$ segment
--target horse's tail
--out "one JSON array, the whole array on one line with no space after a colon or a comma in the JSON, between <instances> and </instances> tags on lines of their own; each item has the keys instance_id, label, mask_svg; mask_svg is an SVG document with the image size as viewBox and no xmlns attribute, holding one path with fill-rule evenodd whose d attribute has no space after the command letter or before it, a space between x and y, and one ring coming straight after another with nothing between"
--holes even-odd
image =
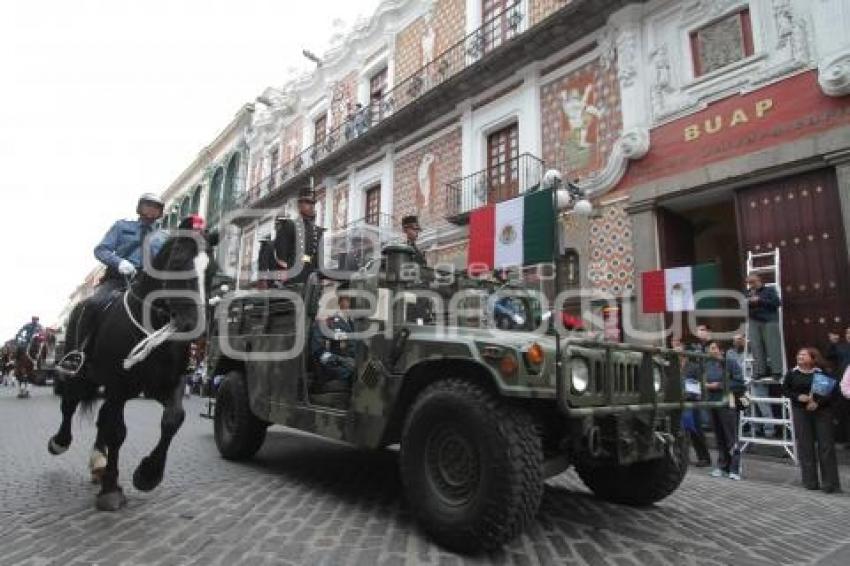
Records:
<instances>
[{"instance_id":1,"label":"horse's tail","mask_svg":"<svg viewBox=\"0 0 850 566\"><path fill-rule=\"evenodd\" d=\"M61 395L63 398L76 399L79 403L81 414L92 414L97 397L99 386L91 381L80 375L74 375L68 377L65 381L61 390Z\"/></svg>"}]
</instances>

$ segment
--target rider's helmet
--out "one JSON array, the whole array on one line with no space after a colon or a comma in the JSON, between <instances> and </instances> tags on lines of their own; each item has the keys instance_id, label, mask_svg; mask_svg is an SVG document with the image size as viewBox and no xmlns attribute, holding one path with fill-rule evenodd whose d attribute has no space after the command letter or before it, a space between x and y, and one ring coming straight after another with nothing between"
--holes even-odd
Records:
<instances>
[{"instance_id":1,"label":"rider's helmet","mask_svg":"<svg viewBox=\"0 0 850 566\"><path fill-rule=\"evenodd\" d=\"M161 217L163 213L164 208L164 204L160 197L153 193L144 193L138 198L136 213L141 215L141 207L143 204L147 204L155 206L159 208L159 217Z\"/></svg>"}]
</instances>

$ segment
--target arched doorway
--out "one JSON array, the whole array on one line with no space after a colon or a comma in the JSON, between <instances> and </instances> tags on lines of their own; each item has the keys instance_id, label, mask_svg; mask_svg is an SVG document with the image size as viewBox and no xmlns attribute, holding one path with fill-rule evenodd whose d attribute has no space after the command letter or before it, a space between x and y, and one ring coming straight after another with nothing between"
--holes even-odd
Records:
<instances>
[{"instance_id":1,"label":"arched doorway","mask_svg":"<svg viewBox=\"0 0 850 566\"><path fill-rule=\"evenodd\" d=\"M200 211L201 187L199 184L195 189L192 195L191 204L191 214L198 214Z\"/></svg>"},{"instance_id":2,"label":"arched doorway","mask_svg":"<svg viewBox=\"0 0 850 566\"><path fill-rule=\"evenodd\" d=\"M237 177L239 173L240 155L238 152L232 155L228 163L224 189L224 209L226 210L233 206L236 200L237 184Z\"/></svg>"},{"instance_id":3,"label":"arched doorway","mask_svg":"<svg viewBox=\"0 0 850 566\"><path fill-rule=\"evenodd\" d=\"M224 171L222 167L218 167L213 176L210 186L208 205L207 220L210 225L216 224L221 210L222 189L224 181Z\"/></svg>"}]
</instances>

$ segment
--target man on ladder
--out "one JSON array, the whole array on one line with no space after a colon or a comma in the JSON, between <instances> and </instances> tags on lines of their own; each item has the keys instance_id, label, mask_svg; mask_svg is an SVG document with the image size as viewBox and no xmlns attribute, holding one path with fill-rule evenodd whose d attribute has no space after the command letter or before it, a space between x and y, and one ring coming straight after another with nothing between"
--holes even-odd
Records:
<instances>
[{"instance_id":1,"label":"man on ladder","mask_svg":"<svg viewBox=\"0 0 850 566\"><path fill-rule=\"evenodd\" d=\"M748 335L754 363L753 379L769 378L778 380L783 377L783 368L784 360L779 319L779 309L781 302L776 290L773 286L765 285L760 275L756 272L750 272L746 278L747 290L746 294L748 310Z\"/></svg>"},{"instance_id":2,"label":"man on ladder","mask_svg":"<svg viewBox=\"0 0 850 566\"><path fill-rule=\"evenodd\" d=\"M790 402L777 391L771 391L771 385L778 386L784 374L786 361L782 327L781 288L781 274L779 250L775 248L772 252L756 254L749 251L746 264L747 288L745 294L748 310L748 317L745 358L746 363L752 362L751 371L747 372L751 378L749 384L752 402L741 414L739 434L742 455L750 444L757 444L781 447L796 462L795 436L791 416ZM756 436L756 429L762 427L767 429L772 426L775 432L775 439ZM757 406L762 415L757 417L754 411ZM763 279L763 274L769 277L768 283Z\"/></svg>"}]
</instances>

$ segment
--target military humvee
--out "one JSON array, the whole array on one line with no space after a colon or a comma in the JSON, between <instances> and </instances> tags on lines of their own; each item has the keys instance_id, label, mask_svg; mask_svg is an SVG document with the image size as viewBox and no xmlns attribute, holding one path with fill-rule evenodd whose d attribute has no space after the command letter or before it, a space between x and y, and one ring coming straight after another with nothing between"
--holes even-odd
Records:
<instances>
[{"instance_id":1,"label":"military humvee","mask_svg":"<svg viewBox=\"0 0 850 566\"><path fill-rule=\"evenodd\" d=\"M249 459L261 448L269 424L280 424L373 450L399 445L401 476L411 510L428 533L440 544L463 553L500 546L520 532L537 513L545 479L573 466L582 480L600 499L638 506L656 503L677 489L687 470L687 441L680 424L682 408L713 404L684 402L678 351L601 342L580 336L561 336L552 331L504 330L476 321L468 297L422 315L421 296L424 288L437 295L471 291L486 304L496 289L463 277L442 289L421 272L415 277L406 276L412 249L401 244L384 247L382 257L351 277L350 289L357 294L352 313L358 330L370 328L372 334L357 341L356 362L350 390L326 393L312 389L316 368L306 344L314 320L325 315L318 299L326 282L313 273L304 284L271 292L238 292L219 303L210 335L209 375L223 377L217 392L214 422L216 444L224 457L233 460Z\"/></svg>"}]
</instances>

